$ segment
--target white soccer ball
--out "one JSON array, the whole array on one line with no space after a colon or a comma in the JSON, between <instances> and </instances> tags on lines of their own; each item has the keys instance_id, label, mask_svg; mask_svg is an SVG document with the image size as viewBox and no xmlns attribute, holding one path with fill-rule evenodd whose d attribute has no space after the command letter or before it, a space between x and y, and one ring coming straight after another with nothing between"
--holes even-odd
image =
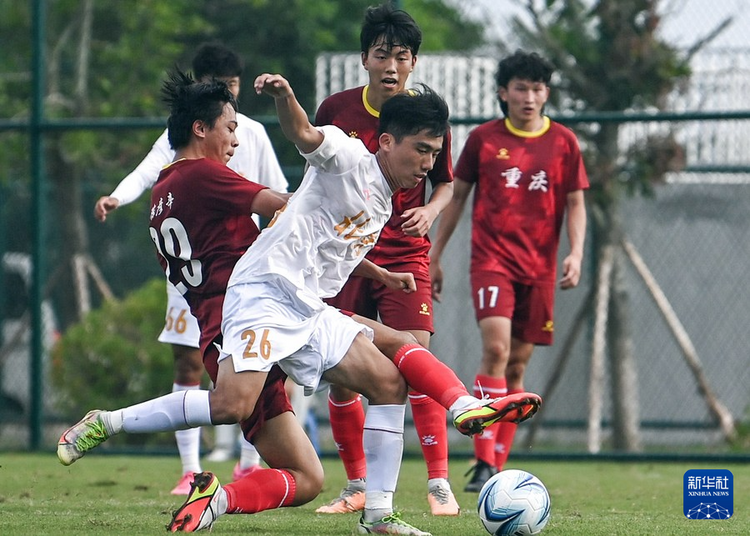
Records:
<instances>
[{"instance_id":1,"label":"white soccer ball","mask_svg":"<svg viewBox=\"0 0 750 536\"><path fill-rule=\"evenodd\" d=\"M521 470L505 470L496 474L487 481L480 492L478 500L478 512L483 525L490 534L497 536L523 536L539 534L547 524L550 516L551 501L547 490L542 482L532 474Z\"/></svg>"}]
</instances>

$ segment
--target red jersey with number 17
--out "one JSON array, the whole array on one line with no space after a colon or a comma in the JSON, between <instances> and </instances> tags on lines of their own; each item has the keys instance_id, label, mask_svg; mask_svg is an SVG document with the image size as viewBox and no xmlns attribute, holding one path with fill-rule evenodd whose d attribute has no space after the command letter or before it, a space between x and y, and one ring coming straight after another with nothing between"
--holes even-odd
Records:
<instances>
[{"instance_id":1,"label":"red jersey with number 17","mask_svg":"<svg viewBox=\"0 0 750 536\"><path fill-rule=\"evenodd\" d=\"M455 170L456 178L476 185L473 201L471 271L498 271L523 284L548 283L556 280L557 251L568 193L588 188L589 184L577 140L572 131L545 117L545 126L540 132L530 133L514 129L506 119L496 119L480 125L470 133Z\"/></svg>"},{"instance_id":2,"label":"red jersey with number 17","mask_svg":"<svg viewBox=\"0 0 750 536\"><path fill-rule=\"evenodd\" d=\"M426 184L422 180L414 189L399 189L392 197L393 212L391 217L383 229L375 246L367 255L368 259L383 267L390 264L414 261L422 263L426 270L428 263L428 257L430 242L428 237L410 237L401 230L403 212L408 209L423 206L426 199ZM366 103L367 86L344 90L327 97L321 104L316 113L315 124L319 126L329 124L336 125L351 137L360 139L373 155L378 149L379 112ZM449 182L453 181L452 162L450 151L451 136L449 131L444 138L443 147L428 177L434 187L441 182Z\"/></svg>"},{"instance_id":3,"label":"red jersey with number 17","mask_svg":"<svg viewBox=\"0 0 750 536\"><path fill-rule=\"evenodd\" d=\"M179 160L164 168L152 190L149 231L158 253L159 260L168 278L185 297L201 328L201 351L220 331L223 299L232 270L237 261L257 237L260 231L252 219L251 206L256 194L266 187L247 180L220 162L203 158Z\"/></svg>"}]
</instances>

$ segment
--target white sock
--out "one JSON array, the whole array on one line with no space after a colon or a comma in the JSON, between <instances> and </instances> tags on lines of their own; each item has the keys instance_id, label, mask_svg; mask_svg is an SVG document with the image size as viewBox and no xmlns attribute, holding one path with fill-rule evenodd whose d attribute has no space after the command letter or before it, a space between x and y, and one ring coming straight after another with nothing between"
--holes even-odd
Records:
<instances>
[{"instance_id":1,"label":"white sock","mask_svg":"<svg viewBox=\"0 0 750 536\"><path fill-rule=\"evenodd\" d=\"M215 449L226 450L234 454L236 437L236 425L232 424L228 424L226 425L217 425L215 428Z\"/></svg>"},{"instance_id":2,"label":"white sock","mask_svg":"<svg viewBox=\"0 0 750 536\"><path fill-rule=\"evenodd\" d=\"M373 522L393 512L393 497L398 479L403 451L403 438L405 405L370 405L366 414L363 435L363 444L367 463L366 502L364 517L366 521Z\"/></svg>"},{"instance_id":3,"label":"white sock","mask_svg":"<svg viewBox=\"0 0 750 536\"><path fill-rule=\"evenodd\" d=\"M124 431L128 433L148 433L174 431L199 426L211 425L209 392L205 390L192 390L173 393L135 405L108 413L109 418L113 433Z\"/></svg>"},{"instance_id":4,"label":"white sock","mask_svg":"<svg viewBox=\"0 0 750 536\"><path fill-rule=\"evenodd\" d=\"M175 438L182 466L182 474L193 472L202 472L200 461L200 428L190 428L183 430L179 430L175 432ZM172 392L176 392L200 389L200 385L182 385L174 383L172 388Z\"/></svg>"},{"instance_id":5,"label":"white sock","mask_svg":"<svg viewBox=\"0 0 750 536\"><path fill-rule=\"evenodd\" d=\"M226 492L222 486L217 493L212 500L214 511L216 513L217 517L226 513L228 506L228 500Z\"/></svg>"},{"instance_id":6,"label":"white sock","mask_svg":"<svg viewBox=\"0 0 750 536\"><path fill-rule=\"evenodd\" d=\"M241 447L240 460L240 469L246 469L260 465L260 456L255 447L242 436L241 435L240 442Z\"/></svg>"},{"instance_id":7,"label":"white sock","mask_svg":"<svg viewBox=\"0 0 750 536\"><path fill-rule=\"evenodd\" d=\"M449 410L451 413L452 418L456 418L460 414L470 409L475 408L482 404L480 400L473 396L469 395L465 395L460 397L450 406Z\"/></svg>"}]
</instances>

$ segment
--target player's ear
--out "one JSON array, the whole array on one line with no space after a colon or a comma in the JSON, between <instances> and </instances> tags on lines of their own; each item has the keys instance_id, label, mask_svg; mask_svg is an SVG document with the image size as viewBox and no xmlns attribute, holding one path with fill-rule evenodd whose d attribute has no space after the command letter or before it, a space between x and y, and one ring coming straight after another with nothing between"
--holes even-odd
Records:
<instances>
[{"instance_id":1,"label":"player's ear","mask_svg":"<svg viewBox=\"0 0 750 536\"><path fill-rule=\"evenodd\" d=\"M379 147L385 151L390 151L395 143L395 139L393 135L389 133L385 132L379 135Z\"/></svg>"},{"instance_id":2,"label":"player's ear","mask_svg":"<svg viewBox=\"0 0 750 536\"><path fill-rule=\"evenodd\" d=\"M206 134L206 124L201 120L195 120L192 125L192 132L196 137L201 138L205 138Z\"/></svg>"}]
</instances>

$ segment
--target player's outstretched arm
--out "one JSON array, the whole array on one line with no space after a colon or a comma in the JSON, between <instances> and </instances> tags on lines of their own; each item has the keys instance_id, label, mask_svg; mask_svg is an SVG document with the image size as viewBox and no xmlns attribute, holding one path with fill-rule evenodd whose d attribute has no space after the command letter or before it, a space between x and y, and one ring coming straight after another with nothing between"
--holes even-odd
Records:
<instances>
[{"instance_id":1,"label":"player's outstretched arm","mask_svg":"<svg viewBox=\"0 0 750 536\"><path fill-rule=\"evenodd\" d=\"M94 208L94 214L97 219L103 223L106 219L107 215L112 211L118 208L119 204L120 204L118 199L114 197L108 196L101 196L97 201Z\"/></svg>"},{"instance_id":2,"label":"player's outstretched arm","mask_svg":"<svg viewBox=\"0 0 750 536\"><path fill-rule=\"evenodd\" d=\"M269 189L264 189L257 194L254 198L251 208L252 213L257 214L269 219L273 218L277 211L281 210L285 205L291 194L287 193L282 193Z\"/></svg>"},{"instance_id":3,"label":"player's outstretched arm","mask_svg":"<svg viewBox=\"0 0 750 536\"><path fill-rule=\"evenodd\" d=\"M134 201L146 190L151 188L156 182L162 168L172 162L174 153L169 144L167 131L165 130L155 142L149 152L134 170L121 180L117 187L110 195L99 198L94 208L95 217L102 222L106 220L107 215L119 207L126 205Z\"/></svg>"},{"instance_id":4,"label":"player's outstretched arm","mask_svg":"<svg viewBox=\"0 0 750 536\"><path fill-rule=\"evenodd\" d=\"M293 142L302 153L310 153L319 147L325 136L310 123L307 114L297 100L291 87L286 79L280 75L264 73L258 76L253 84L257 94L266 93L274 98L278 116L282 130L286 138Z\"/></svg>"}]
</instances>

